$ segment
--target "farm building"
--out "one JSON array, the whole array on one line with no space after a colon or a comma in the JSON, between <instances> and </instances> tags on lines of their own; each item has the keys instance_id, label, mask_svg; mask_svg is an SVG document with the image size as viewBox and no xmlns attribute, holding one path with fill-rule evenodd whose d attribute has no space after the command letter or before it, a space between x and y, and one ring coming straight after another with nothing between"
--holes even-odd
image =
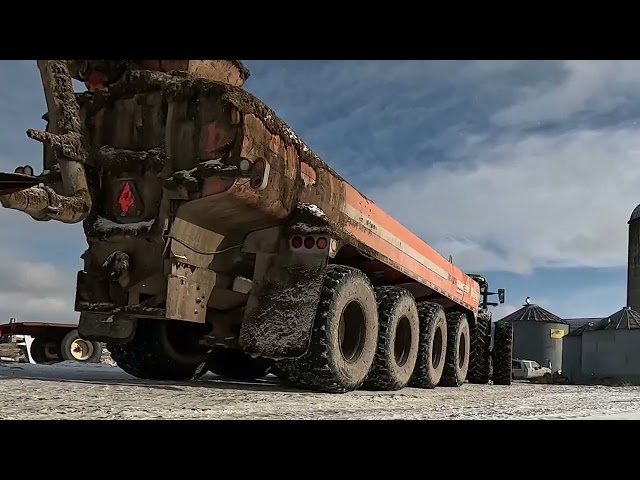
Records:
<instances>
[{"instance_id":1,"label":"farm building","mask_svg":"<svg viewBox=\"0 0 640 480\"><path fill-rule=\"evenodd\" d=\"M549 365L554 373L562 369L562 338L569 332L569 323L536 304L531 304L528 296L526 302L522 308L498 321L513 324L513 358L534 360L544 367Z\"/></svg>"},{"instance_id":2,"label":"farm building","mask_svg":"<svg viewBox=\"0 0 640 480\"><path fill-rule=\"evenodd\" d=\"M584 325L574 330L563 339L563 375L573 382L582 383L605 381L640 383L640 317L640 313L627 306L612 315L601 320Z\"/></svg>"},{"instance_id":3,"label":"farm building","mask_svg":"<svg viewBox=\"0 0 640 480\"><path fill-rule=\"evenodd\" d=\"M594 324L602 320L604 317L583 317L579 318L563 318L569 325L569 333L571 333L577 329L582 327L588 324Z\"/></svg>"},{"instance_id":4,"label":"farm building","mask_svg":"<svg viewBox=\"0 0 640 480\"><path fill-rule=\"evenodd\" d=\"M633 211L628 222L628 257L627 300L627 306L635 310L640 310L640 204Z\"/></svg>"}]
</instances>

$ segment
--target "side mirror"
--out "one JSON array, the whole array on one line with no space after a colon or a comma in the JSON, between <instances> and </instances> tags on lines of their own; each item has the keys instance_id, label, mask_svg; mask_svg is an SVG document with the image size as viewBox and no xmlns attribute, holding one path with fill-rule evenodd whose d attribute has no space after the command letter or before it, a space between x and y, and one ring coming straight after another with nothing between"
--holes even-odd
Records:
<instances>
[{"instance_id":1,"label":"side mirror","mask_svg":"<svg viewBox=\"0 0 640 480\"><path fill-rule=\"evenodd\" d=\"M499 303L502 304L505 302L505 289L503 288L499 288L498 291Z\"/></svg>"}]
</instances>

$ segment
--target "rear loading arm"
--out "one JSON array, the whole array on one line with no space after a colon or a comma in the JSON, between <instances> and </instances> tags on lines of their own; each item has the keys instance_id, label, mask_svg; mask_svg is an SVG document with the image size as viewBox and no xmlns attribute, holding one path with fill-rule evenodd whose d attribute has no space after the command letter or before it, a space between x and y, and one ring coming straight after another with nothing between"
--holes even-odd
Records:
<instances>
[{"instance_id":1,"label":"rear loading arm","mask_svg":"<svg viewBox=\"0 0 640 480\"><path fill-rule=\"evenodd\" d=\"M35 186L5 195L0 196L0 203L5 207L25 212L37 220L55 220L65 223L77 223L86 218L92 207L92 201L83 164L88 158L78 106L72 86L72 80L65 60L39 60L38 64L43 84L50 122L49 131L27 130L28 137L43 143L52 149L58 161L65 195L61 195L48 186Z\"/></svg>"}]
</instances>

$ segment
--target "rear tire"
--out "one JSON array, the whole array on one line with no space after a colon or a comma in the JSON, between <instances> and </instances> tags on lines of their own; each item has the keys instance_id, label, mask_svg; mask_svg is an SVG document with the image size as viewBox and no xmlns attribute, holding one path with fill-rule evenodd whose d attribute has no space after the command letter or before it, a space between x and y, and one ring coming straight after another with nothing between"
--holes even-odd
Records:
<instances>
[{"instance_id":1,"label":"rear tire","mask_svg":"<svg viewBox=\"0 0 640 480\"><path fill-rule=\"evenodd\" d=\"M409 383L409 387L432 389L436 387L442 378L447 350L447 323L443 307L439 304L430 302L424 302L419 304L417 308L420 321L420 337L416 365L412 378Z\"/></svg>"},{"instance_id":2,"label":"rear tire","mask_svg":"<svg viewBox=\"0 0 640 480\"><path fill-rule=\"evenodd\" d=\"M261 358L254 358L240 350L221 348L216 348L210 353L206 363L206 369L212 373L230 380L254 380L264 377L268 374L271 367L271 361Z\"/></svg>"},{"instance_id":3,"label":"rear tire","mask_svg":"<svg viewBox=\"0 0 640 480\"><path fill-rule=\"evenodd\" d=\"M30 355L36 364L45 364L58 363L63 361L63 358L61 354L60 341L58 340L39 337L35 337L30 348Z\"/></svg>"},{"instance_id":4,"label":"rear tire","mask_svg":"<svg viewBox=\"0 0 640 480\"><path fill-rule=\"evenodd\" d=\"M410 380L415 367L418 350L420 327L416 303L412 294L408 291L398 287L386 286L375 289L378 311L379 328L376 353L371 369L363 386L364 390L374 390L391 391L403 389Z\"/></svg>"},{"instance_id":5,"label":"rear tire","mask_svg":"<svg viewBox=\"0 0 640 480\"><path fill-rule=\"evenodd\" d=\"M452 312L446 315L448 336L447 343L447 351L443 374L440 383L441 386L452 387L460 387L464 382L468 373L470 350L470 329L466 314L459 312Z\"/></svg>"},{"instance_id":6,"label":"rear tire","mask_svg":"<svg viewBox=\"0 0 640 480\"><path fill-rule=\"evenodd\" d=\"M206 333L206 325L168 320L161 320L139 319L135 334L130 343L109 345L106 347L111 353L112 358L123 371L139 379L185 381L193 378L207 358L207 348L198 344L198 340Z\"/></svg>"},{"instance_id":7,"label":"rear tire","mask_svg":"<svg viewBox=\"0 0 640 480\"><path fill-rule=\"evenodd\" d=\"M103 348L101 343L82 339L79 334L76 328L65 335L61 343L61 352L62 358L66 361L76 361L84 363L98 363L102 355L102 350Z\"/></svg>"},{"instance_id":8,"label":"rear tire","mask_svg":"<svg viewBox=\"0 0 640 480\"><path fill-rule=\"evenodd\" d=\"M494 385L512 385L512 356L513 334L513 326L509 323L501 323L499 322L495 324L494 337L494 345L492 354L493 370L493 381Z\"/></svg>"},{"instance_id":9,"label":"rear tire","mask_svg":"<svg viewBox=\"0 0 640 480\"><path fill-rule=\"evenodd\" d=\"M374 290L368 278L359 270L339 265L328 265L315 320L309 350L299 359L278 362L278 372L283 373L288 381L298 387L331 393L342 393L355 390L361 387L369 372L376 350L378 331L378 315Z\"/></svg>"},{"instance_id":10,"label":"rear tire","mask_svg":"<svg viewBox=\"0 0 640 480\"><path fill-rule=\"evenodd\" d=\"M471 350L468 379L470 384L488 384L490 379L490 359L491 353L490 349L491 331L491 316L490 312L481 311L478 315L476 323L471 332Z\"/></svg>"}]
</instances>

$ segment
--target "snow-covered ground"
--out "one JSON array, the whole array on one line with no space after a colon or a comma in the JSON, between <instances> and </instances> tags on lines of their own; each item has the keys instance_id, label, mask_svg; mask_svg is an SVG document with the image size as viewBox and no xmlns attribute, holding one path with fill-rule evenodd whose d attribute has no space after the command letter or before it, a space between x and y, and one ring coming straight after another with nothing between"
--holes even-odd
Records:
<instances>
[{"instance_id":1,"label":"snow-covered ground","mask_svg":"<svg viewBox=\"0 0 640 480\"><path fill-rule=\"evenodd\" d=\"M276 379L245 383L223 381L210 374L197 381L181 383L140 381L128 375L118 368L105 364L84 365L79 363L67 362L56 365L40 365L0 363L0 419L96 418L113 419L343 419L578 419L593 418L640 419L640 387L619 387L515 384L509 387L465 385L461 388L439 388L432 390L406 389L399 392L374 392L360 391L347 394L320 394L290 389L279 384Z\"/></svg>"}]
</instances>

